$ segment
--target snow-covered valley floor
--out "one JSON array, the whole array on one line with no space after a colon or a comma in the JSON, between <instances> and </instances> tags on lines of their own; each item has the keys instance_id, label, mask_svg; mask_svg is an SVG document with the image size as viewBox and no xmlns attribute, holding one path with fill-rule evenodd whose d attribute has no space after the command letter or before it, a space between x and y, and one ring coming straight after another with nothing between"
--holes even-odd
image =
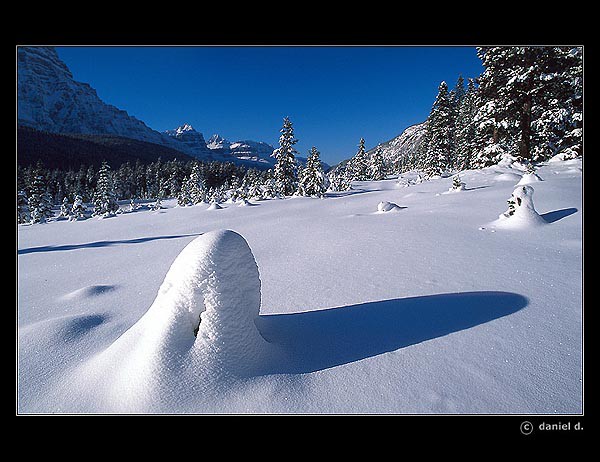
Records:
<instances>
[{"instance_id":1,"label":"snow-covered valley floor","mask_svg":"<svg viewBox=\"0 0 600 462\"><path fill-rule=\"evenodd\" d=\"M126 413L445 413L576 414L582 410L582 161L574 160L547 163L535 171L543 181L532 182L535 209L543 219L508 227L499 217L524 173L510 165L460 173L465 189L448 194L452 178L440 178L400 188L395 179L355 184L355 190L321 199L295 198L252 202L252 207L226 203L221 210L208 210L206 204L182 208L170 199L159 212L142 210L113 217L75 222L62 221L18 227L18 413ZM197 294L183 283L197 255L205 255L207 264L196 270L213 276L207 286L215 288L207 306L235 305L261 311L255 322L235 313L223 321L203 314L199 335L179 334L181 323L171 309L177 304L194 305ZM240 361L220 360L221 349L234 351ZM176 298L159 294L180 283ZM240 328L221 332L219 326L236 326ZM209 233L224 228L238 233Z\"/></svg>"}]
</instances>

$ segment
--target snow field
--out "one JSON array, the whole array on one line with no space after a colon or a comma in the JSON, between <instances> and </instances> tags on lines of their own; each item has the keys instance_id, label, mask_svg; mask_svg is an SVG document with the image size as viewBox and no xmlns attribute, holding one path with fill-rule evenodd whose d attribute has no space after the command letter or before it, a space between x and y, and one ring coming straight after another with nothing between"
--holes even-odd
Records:
<instances>
[{"instance_id":1,"label":"snow field","mask_svg":"<svg viewBox=\"0 0 600 462\"><path fill-rule=\"evenodd\" d=\"M547 225L510 230L488 226L505 208L516 182L494 180L504 172L522 176L523 171L507 166L460 173L467 186L459 194L436 195L452 186L449 177L398 188L396 180L356 183L354 191L334 194L324 200L305 198L259 201L251 207L224 204L219 213L206 213L207 205L179 208L172 199L160 215L138 212L107 219L18 227L19 407L22 412L255 412L532 413L581 412L582 203L580 161L562 161L538 169L544 181L535 184L535 209ZM210 258L231 246L237 258L218 258L231 266L217 285L227 289L199 304L201 296L184 285L218 260ZM259 300L244 305L249 318L236 325L208 306L243 306L235 301L240 293L256 293L256 265L260 271ZM199 243L215 229L232 229L245 239L221 238L209 245ZM373 213L374 205L383 202L402 204L402 214ZM193 335L195 315L205 306L197 338ZM249 337L238 342L224 340L241 336L240 325ZM231 326L232 332L220 337L218 326ZM179 263L191 258L204 264Z\"/></svg>"}]
</instances>

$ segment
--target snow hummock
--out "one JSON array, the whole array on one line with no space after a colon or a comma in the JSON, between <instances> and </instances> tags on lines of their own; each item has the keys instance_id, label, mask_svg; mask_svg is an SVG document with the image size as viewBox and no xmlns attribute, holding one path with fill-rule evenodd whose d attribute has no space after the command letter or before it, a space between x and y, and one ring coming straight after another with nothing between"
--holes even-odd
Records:
<instances>
[{"instance_id":1,"label":"snow hummock","mask_svg":"<svg viewBox=\"0 0 600 462\"><path fill-rule=\"evenodd\" d=\"M401 207L396 204L392 202L386 201L380 201L377 207L379 213L393 212L401 210Z\"/></svg>"},{"instance_id":2,"label":"snow hummock","mask_svg":"<svg viewBox=\"0 0 600 462\"><path fill-rule=\"evenodd\" d=\"M523 175L521 179L517 184L518 185L525 185L542 181L544 180L538 175L534 172L530 172L532 173L527 173Z\"/></svg>"},{"instance_id":3,"label":"snow hummock","mask_svg":"<svg viewBox=\"0 0 600 462\"><path fill-rule=\"evenodd\" d=\"M511 201L515 209L510 209L500 215L498 219L494 223L495 227L517 229L536 227L540 225L546 224L546 222L538 213L535 209L532 198L534 191L533 187L526 185L521 185L516 188L511 195Z\"/></svg>"},{"instance_id":4,"label":"snow hummock","mask_svg":"<svg viewBox=\"0 0 600 462\"><path fill-rule=\"evenodd\" d=\"M93 389L96 394L101 396L100 407L104 412L117 410L126 412L161 411L165 405L176 407L186 396L179 388L184 385L201 393L209 381L220 380L247 375L256 369L264 358L268 345L259 332L255 323L259 313L261 300L261 286L258 269L253 254L244 238L234 231L220 230L206 233L196 238L185 247L173 262L150 308L138 321L107 348L87 361L74 375L74 390L70 390L72 405L76 410L85 409L85 390Z\"/></svg>"},{"instance_id":5,"label":"snow hummock","mask_svg":"<svg viewBox=\"0 0 600 462\"><path fill-rule=\"evenodd\" d=\"M220 205L220 204L216 202L212 202L207 209L208 210L219 210L224 208Z\"/></svg>"}]
</instances>

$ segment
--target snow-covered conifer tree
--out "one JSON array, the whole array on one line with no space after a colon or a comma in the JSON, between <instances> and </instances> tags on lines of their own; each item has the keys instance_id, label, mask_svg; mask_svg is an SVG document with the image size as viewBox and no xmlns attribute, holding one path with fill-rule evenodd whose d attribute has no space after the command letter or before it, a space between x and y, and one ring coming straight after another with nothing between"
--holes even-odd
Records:
<instances>
[{"instance_id":1,"label":"snow-covered conifer tree","mask_svg":"<svg viewBox=\"0 0 600 462\"><path fill-rule=\"evenodd\" d=\"M326 190L326 177L322 169L320 158L320 154L316 147L313 146L310 151L307 160L305 168L303 168L299 178L298 193L304 196L312 196L323 197Z\"/></svg>"},{"instance_id":2,"label":"snow-covered conifer tree","mask_svg":"<svg viewBox=\"0 0 600 462\"><path fill-rule=\"evenodd\" d=\"M74 221L75 220L80 220L86 218L86 209L81 195L77 194L74 199L74 201L69 215L69 219Z\"/></svg>"},{"instance_id":3,"label":"snow-covered conifer tree","mask_svg":"<svg viewBox=\"0 0 600 462\"><path fill-rule=\"evenodd\" d=\"M186 175L182 182L180 191L177 196L177 202L179 206L183 207L194 204L193 203L190 196L189 188L190 182L189 184L189 179Z\"/></svg>"},{"instance_id":4,"label":"snow-covered conifer tree","mask_svg":"<svg viewBox=\"0 0 600 462\"><path fill-rule=\"evenodd\" d=\"M200 165L198 162L194 162L191 171L190 175L187 182L187 191L189 195L190 200L192 204L198 204L207 200L206 188L203 176L200 170Z\"/></svg>"},{"instance_id":5,"label":"snow-covered conifer tree","mask_svg":"<svg viewBox=\"0 0 600 462\"><path fill-rule=\"evenodd\" d=\"M70 213L71 206L70 205L67 197L65 196L62 201L60 210L59 217L68 217Z\"/></svg>"},{"instance_id":6,"label":"snow-covered conifer tree","mask_svg":"<svg viewBox=\"0 0 600 462\"><path fill-rule=\"evenodd\" d=\"M293 195L297 188L297 166L295 156L297 152L294 146L298 141L295 137L294 132L293 125L289 117L285 117L279 140L279 148L275 149L272 155L276 159L276 163L274 167L274 175L276 188L279 194L283 196Z\"/></svg>"},{"instance_id":7,"label":"snow-covered conifer tree","mask_svg":"<svg viewBox=\"0 0 600 462\"><path fill-rule=\"evenodd\" d=\"M454 147L454 120L452 103L450 99L446 82L442 81L438 88L438 94L434 103L427 121L427 128L424 137L423 147L422 168L428 175L439 175L453 166Z\"/></svg>"},{"instance_id":8,"label":"snow-covered conifer tree","mask_svg":"<svg viewBox=\"0 0 600 462\"><path fill-rule=\"evenodd\" d=\"M476 89L473 79L469 79L467 89L458 108L455 124L455 166L459 171L472 168L476 150L475 141L476 127L474 121L477 110L476 99Z\"/></svg>"},{"instance_id":9,"label":"snow-covered conifer tree","mask_svg":"<svg viewBox=\"0 0 600 462\"><path fill-rule=\"evenodd\" d=\"M376 149L371 156L369 164L369 176L372 180L376 180L376 181L385 179L385 166L382 154L380 150Z\"/></svg>"},{"instance_id":10,"label":"snow-covered conifer tree","mask_svg":"<svg viewBox=\"0 0 600 462\"><path fill-rule=\"evenodd\" d=\"M108 163L104 160L98 173L98 179L95 190L93 200L94 209L93 216L109 216L115 213L119 207L115 197L114 186L111 176L110 167Z\"/></svg>"},{"instance_id":11,"label":"snow-covered conifer tree","mask_svg":"<svg viewBox=\"0 0 600 462\"><path fill-rule=\"evenodd\" d=\"M30 192L27 200L31 221L31 223L45 223L52 215L52 206L50 194L47 191L45 178L41 164L38 164L32 174L32 180L30 188Z\"/></svg>"},{"instance_id":12,"label":"snow-covered conifer tree","mask_svg":"<svg viewBox=\"0 0 600 462\"><path fill-rule=\"evenodd\" d=\"M27 198L25 191L19 190L17 196L17 221L19 224L31 222L31 218L28 207Z\"/></svg>"},{"instance_id":13,"label":"snow-covered conifer tree","mask_svg":"<svg viewBox=\"0 0 600 462\"><path fill-rule=\"evenodd\" d=\"M365 181L370 179L369 171L370 163L365 148L365 140L361 137L359 141L358 150L354 157L349 160L345 170L350 180Z\"/></svg>"}]
</instances>

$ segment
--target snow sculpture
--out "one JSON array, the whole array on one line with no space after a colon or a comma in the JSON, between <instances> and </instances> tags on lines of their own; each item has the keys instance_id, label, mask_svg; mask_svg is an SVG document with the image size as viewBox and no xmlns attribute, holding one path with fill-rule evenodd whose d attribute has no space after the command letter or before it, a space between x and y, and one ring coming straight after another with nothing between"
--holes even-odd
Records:
<instances>
[{"instance_id":1,"label":"snow sculpture","mask_svg":"<svg viewBox=\"0 0 600 462\"><path fill-rule=\"evenodd\" d=\"M519 228L534 226L546 223L544 219L539 215L535 209L532 198L534 191L533 187L526 185L519 185L513 192L508 202L509 206L507 211L500 215L496 223L502 227Z\"/></svg>"}]
</instances>

